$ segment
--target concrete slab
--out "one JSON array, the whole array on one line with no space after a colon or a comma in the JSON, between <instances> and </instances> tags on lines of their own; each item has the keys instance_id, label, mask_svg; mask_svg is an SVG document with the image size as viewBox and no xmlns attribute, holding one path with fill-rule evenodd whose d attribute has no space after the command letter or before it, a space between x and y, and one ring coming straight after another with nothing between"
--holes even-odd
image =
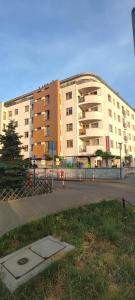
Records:
<instances>
[{"instance_id":1,"label":"concrete slab","mask_svg":"<svg viewBox=\"0 0 135 300\"><path fill-rule=\"evenodd\" d=\"M31 247L31 250L35 253L46 259L50 257L60 251L64 249L64 247L62 243L48 237L48 238L45 239L40 241Z\"/></svg>"},{"instance_id":2,"label":"concrete slab","mask_svg":"<svg viewBox=\"0 0 135 300\"><path fill-rule=\"evenodd\" d=\"M23 276L28 272L29 272L44 261L45 260L36 254L32 252L28 249L22 249L22 251L21 251L8 259L3 263L2 264L3 268L4 268L9 272L17 279Z\"/></svg>"},{"instance_id":3,"label":"concrete slab","mask_svg":"<svg viewBox=\"0 0 135 300\"><path fill-rule=\"evenodd\" d=\"M12 292L17 288L42 271L50 265L53 261L57 260L70 251L74 249L74 247L68 243L62 242L56 239L51 236L48 236L44 238L15 252L0 259L0 277L1 279L8 289Z\"/></svg>"}]
</instances>

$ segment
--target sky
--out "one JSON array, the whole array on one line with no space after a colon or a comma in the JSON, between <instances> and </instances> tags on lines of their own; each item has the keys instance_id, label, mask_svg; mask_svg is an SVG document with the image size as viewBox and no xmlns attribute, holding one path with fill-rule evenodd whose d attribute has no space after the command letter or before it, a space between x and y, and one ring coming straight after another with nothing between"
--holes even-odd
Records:
<instances>
[{"instance_id":1,"label":"sky","mask_svg":"<svg viewBox=\"0 0 135 300\"><path fill-rule=\"evenodd\" d=\"M44 84L56 79L63 79L73 75L83 72L95 73L103 79L131 105L135 108L135 60L131 16L131 11L135 4L135 0L35 0L0 0L0 101L8 100L33 90Z\"/></svg>"}]
</instances>

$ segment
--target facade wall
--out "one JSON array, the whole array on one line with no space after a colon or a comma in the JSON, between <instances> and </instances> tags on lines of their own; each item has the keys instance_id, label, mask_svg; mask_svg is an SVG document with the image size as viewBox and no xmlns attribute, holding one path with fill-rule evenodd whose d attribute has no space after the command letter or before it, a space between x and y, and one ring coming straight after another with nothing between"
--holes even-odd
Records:
<instances>
[{"instance_id":1,"label":"facade wall","mask_svg":"<svg viewBox=\"0 0 135 300\"><path fill-rule=\"evenodd\" d=\"M115 156L120 156L120 142L122 149L122 156L123 158L130 155L135 159L135 111L117 94L105 83L97 76L93 75L79 75L61 83L62 97L62 142L61 140L62 148L62 155L67 156L91 156L95 154L96 150L109 151ZM73 112L71 116L66 116L66 107L72 107ZM71 122L73 123L73 131L67 132L66 125ZM73 144L70 149L67 146L67 139L73 139ZM66 98L67 93L72 93L72 97L69 101Z\"/></svg>"},{"instance_id":2,"label":"facade wall","mask_svg":"<svg viewBox=\"0 0 135 300\"><path fill-rule=\"evenodd\" d=\"M41 158L47 155L48 156L52 155L52 150L56 156L60 154L60 85L59 81L55 81L47 85L42 87L41 89L34 93L34 121L33 144L33 153L37 158Z\"/></svg>"},{"instance_id":3,"label":"facade wall","mask_svg":"<svg viewBox=\"0 0 135 300\"><path fill-rule=\"evenodd\" d=\"M24 148L21 153L25 159L26 158L31 157L32 138L33 126L33 115L32 110L33 100L33 96L32 94L29 96L27 96L21 99L20 97L18 101L14 101L10 103L5 103L6 106L2 109L6 109L6 121L7 122L3 121L3 125L5 124L7 125L10 120L14 120L16 122L17 128L16 126L16 131L21 137L22 146L24 147Z\"/></svg>"}]
</instances>

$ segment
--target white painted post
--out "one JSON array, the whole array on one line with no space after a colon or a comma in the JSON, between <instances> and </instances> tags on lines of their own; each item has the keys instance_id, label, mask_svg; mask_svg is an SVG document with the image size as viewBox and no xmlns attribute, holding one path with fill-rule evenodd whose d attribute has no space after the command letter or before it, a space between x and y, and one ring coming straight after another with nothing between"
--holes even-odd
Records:
<instances>
[{"instance_id":1,"label":"white painted post","mask_svg":"<svg viewBox=\"0 0 135 300\"><path fill-rule=\"evenodd\" d=\"M95 179L95 173L93 168L92 173L92 178L94 182Z\"/></svg>"}]
</instances>

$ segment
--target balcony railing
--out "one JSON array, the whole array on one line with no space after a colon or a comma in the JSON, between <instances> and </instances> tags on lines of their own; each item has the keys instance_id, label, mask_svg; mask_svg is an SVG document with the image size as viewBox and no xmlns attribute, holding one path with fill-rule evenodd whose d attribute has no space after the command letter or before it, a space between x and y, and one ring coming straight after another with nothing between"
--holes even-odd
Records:
<instances>
[{"instance_id":1,"label":"balcony railing","mask_svg":"<svg viewBox=\"0 0 135 300\"><path fill-rule=\"evenodd\" d=\"M79 113L78 118L81 119L85 118L85 112L81 112L83 113Z\"/></svg>"},{"instance_id":2,"label":"balcony railing","mask_svg":"<svg viewBox=\"0 0 135 300\"><path fill-rule=\"evenodd\" d=\"M83 128L79 130L79 135L85 135L86 133L86 129Z\"/></svg>"},{"instance_id":3,"label":"balcony railing","mask_svg":"<svg viewBox=\"0 0 135 300\"><path fill-rule=\"evenodd\" d=\"M80 103L85 102L85 97L83 96L78 96L78 102Z\"/></svg>"},{"instance_id":4,"label":"balcony railing","mask_svg":"<svg viewBox=\"0 0 135 300\"><path fill-rule=\"evenodd\" d=\"M79 147L79 152L86 152L86 145L84 145L82 146Z\"/></svg>"}]
</instances>

